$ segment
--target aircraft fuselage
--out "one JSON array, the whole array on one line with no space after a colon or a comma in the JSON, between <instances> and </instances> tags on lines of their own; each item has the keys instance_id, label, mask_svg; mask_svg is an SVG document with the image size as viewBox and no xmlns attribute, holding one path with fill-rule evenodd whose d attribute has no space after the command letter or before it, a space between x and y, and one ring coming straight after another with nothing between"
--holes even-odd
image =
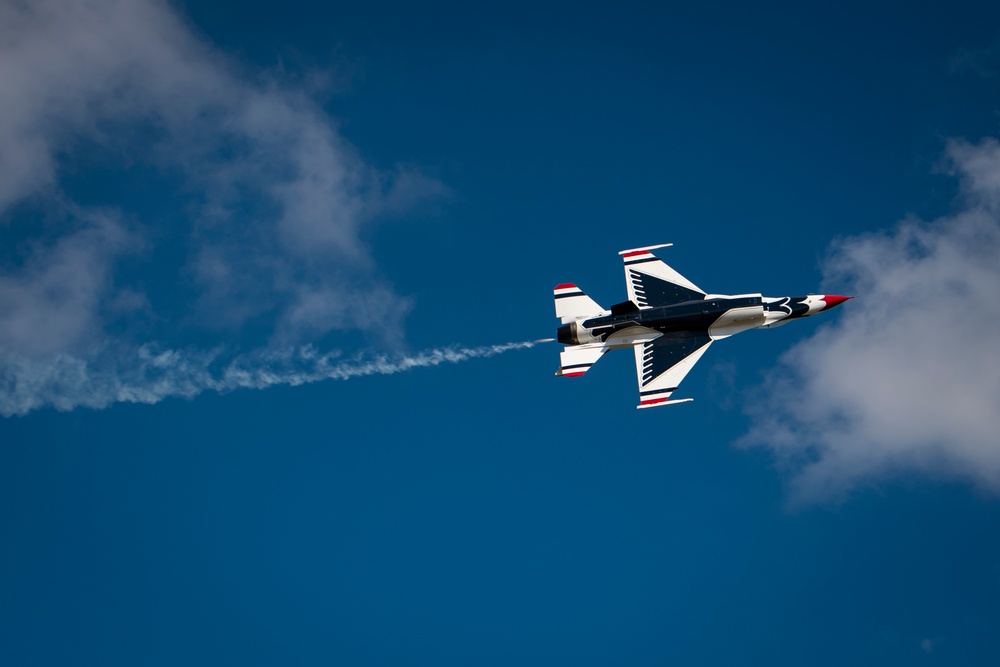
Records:
<instances>
[{"instance_id":1,"label":"aircraft fuselage","mask_svg":"<svg viewBox=\"0 0 1000 667\"><path fill-rule=\"evenodd\" d=\"M610 314L561 325L557 331L559 343L574 345L602 342L617 347L631 346L630 338L620 335L638 326L661 334L683 333L708 336L712 341L724 338L749 329L774 326L819 312L836 305L831 297L824 295L812 295L788 297L764 297L760 294L738 295L707 295L704 299L687 301L664 306L639 309L629 302L613 306ZM617 339L622 339L619 344L615 345Z\"/></svg>"}]
</instances>

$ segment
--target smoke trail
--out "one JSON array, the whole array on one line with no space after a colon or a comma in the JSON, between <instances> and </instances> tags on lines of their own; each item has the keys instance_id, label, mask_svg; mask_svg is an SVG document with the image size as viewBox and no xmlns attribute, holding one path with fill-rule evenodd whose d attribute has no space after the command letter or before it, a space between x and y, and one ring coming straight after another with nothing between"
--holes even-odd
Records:
<instances>
[{"instance_id":1,"label":"smoke trail","mask_svg":"<svg viewBox=\"0 0 1000 667\"><path fill-rule=\"evenodd\" d=\"M118 402L154 404L168 397L192 397L209 390L224 393L239 389L262 389L278 385L296 386L331 379L342 380L371 375L390 375L418 368L460 363L470 359L491 357L513 350L528 349L551 339L475 347L452 346L432 349L409 355L364 352L345 357L341 351L318 352L313 346L263 351L228 357L221 349L210 351L161 349L148 344L122 355L104 351L91 360L65 355L43 362L25 359L9 360L0 374L0 414L6 417L25 414L35 409L49 406L65 411L80 407L103 408Z\"/></svg>"}]
</instances>

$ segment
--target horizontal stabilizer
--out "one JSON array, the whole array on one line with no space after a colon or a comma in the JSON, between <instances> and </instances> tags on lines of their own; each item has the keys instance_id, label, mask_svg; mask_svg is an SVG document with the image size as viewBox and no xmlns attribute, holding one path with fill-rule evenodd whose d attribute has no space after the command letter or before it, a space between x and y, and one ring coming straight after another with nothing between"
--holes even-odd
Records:
<instances>
[{"instance_id":1,"label":"horizontal stabilizer","mask_svg":"<svg viewBox=\"0 0 1000 667\"><path fill-rule=\"evenodd\" d=\"M637 406L637 409L641 409L671 405L691 402L695 399L689 398L685 398L683 399L674 399L658 401L648 401Z\"/></svg>"},{"instance_id":2,"label":"horizontal stabilizer","mask_svg":"<svg viewBox=\"0 0 1000 667\"><path fill-rule=\"evenodd\" d=\"M572 377L584 375L598 360L609 349L600 343L591 345L567 346L560 354L560 369L556 372L556 376L565 376Z\"/></svg>"},{"instance_id":3,"label":"horizontal stabilizer","mask_svg":"<svg viewBox=\"0 0 1000 667\"><path fill-rule=\"evenodd\" d=\"M583 317L603 315L607 312L573 283L565 283L555 286L554 295L556 315L564 324Z\"/></svg>"}]
</instances>

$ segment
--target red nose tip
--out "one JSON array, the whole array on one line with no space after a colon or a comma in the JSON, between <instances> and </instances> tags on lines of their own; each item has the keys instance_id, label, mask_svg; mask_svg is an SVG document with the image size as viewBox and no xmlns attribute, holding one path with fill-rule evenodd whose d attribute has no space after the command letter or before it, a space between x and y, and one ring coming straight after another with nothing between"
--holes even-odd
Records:
<instances>
[{"instance_id":1,"label":"red nose tip","mask_svg":"<svg viewBox=\"0 0 1000 667\"><path fill-rule=\"evenodd\" d=\"M823 295L822 300L827 304L823 310L826 310L834 307L854 297L850 296L828 295Z\"/></svg>"}]
</instances>

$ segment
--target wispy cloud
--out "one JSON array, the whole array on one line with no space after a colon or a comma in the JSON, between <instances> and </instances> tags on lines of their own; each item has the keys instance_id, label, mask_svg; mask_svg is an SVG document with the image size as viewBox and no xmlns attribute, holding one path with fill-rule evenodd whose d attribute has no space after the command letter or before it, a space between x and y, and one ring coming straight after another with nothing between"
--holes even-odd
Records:
<instances>
[{"instance_id":1,"label":"wispy cloud","mask_svg":"<svg viewBox=\"0 0 1000 667\"><path fill-rule=\"evenodd\" d=\"M958 52L951 60L949 70L954 74L960 74L971 73L988 80L996 79L1000 73L1000 36L996 36L991 42L979 48L965 49Z\"/></svg>"},{"instance_id":2,"label":"wispy cloud","mask_svg":"<svg viewBox=\"0 0 1000 667\"><path fill-rule=\"evenodd\" d=\"M0 220L8 247L18 248L0 261L0 375L11 406L51 403L71 408L70 392L52 391L54 379L86 374L96 383L127 377L130 391L142 396L143 352L153 339L170 346L174 337L202 336L223 345L252 331L263 350L296 347L336 330L357 330L386 343L400 340L402 320L412 305L381 276L364 239L379 218L411 211L416 204L448 194L442 183L409 164L381 170L365 163L337 131L336 125L305 88L273 72L250 71L203 40L164 0L0 0ZM154 199L164 203L153 213L114 193L128 187L70 186L70 179L96 163L108 180L132 178L140 171ZM169 243L182 250L170 254L159 249ZM128 363L140 364L131 375Z\"/></svg>"},{"instance_id":3,"label":"wispy cloud","mask_svg":"<svg viewBox=\"0 0 1000 667\"><path fill-rule=\"evenodd\" d=\"M909 218L887 232L843 239L835 244L825 268L827 288L859 297L835 313L836 318L785 355L769 380L753 392L748 408L753 425L741 444L768 447L792 473L792 499L801 502L840 498L859 484L876 482L900 473L918 473L938 479L963 479L988 492L1000 494L1000 347L997 336L1000 322L1000 143L989 138L977 144L954 140L946 149L950 165L963 186L959 212L931 223Z\"/></svg>"}]
</instances>

